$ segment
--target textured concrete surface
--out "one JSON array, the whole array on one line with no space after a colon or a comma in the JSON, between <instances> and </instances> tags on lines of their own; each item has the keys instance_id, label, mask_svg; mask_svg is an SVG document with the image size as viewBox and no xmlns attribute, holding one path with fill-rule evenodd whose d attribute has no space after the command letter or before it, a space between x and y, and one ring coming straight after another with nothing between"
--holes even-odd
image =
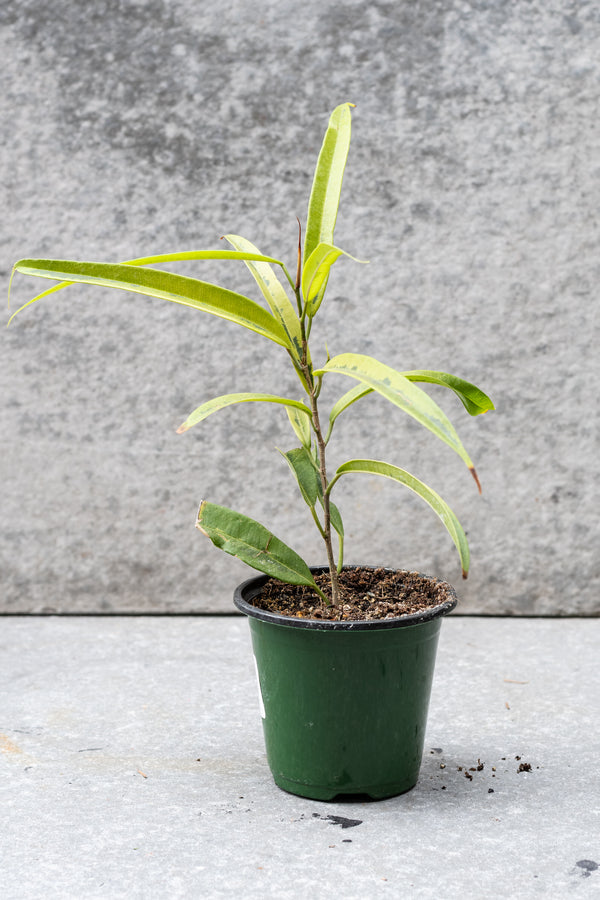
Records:
<instances>
[{"instance_id":1,"label":"textured concrete surface","mask_svg":"<svg viewBox=\"0 0 600 900\"><path fill-rule=\"evenodd\" d=\"M4 814L0 845L3 900L115 898L318 897L368 898L381 896L483 900L501 898L595 898L600 890L600 841L597 767L600 628L599 621L451 618L443 623L420 781L411 793L379 803L324 804L288 795L274 786L265 759L247 623L240 618L5 618L0 639L0 800ZM518 772L521 763L529 763L531 772Z\"/></svg>"},{"instance_id":2,"label":"textured concrete surface","mask_svg":"<svg viewBox=\"0 0 600 900\"><path fill-rule=\"evenodd\" d=\"M337 232L338 244L372 263L364 268L344 260L333 277L316 345L371 354L396 367L450 370L480 384L494 398L499 412L471 421L454 398L435 390L476 463L485 490L481 500L458 457L383 401L367 399L341 422L331 464L363 454L400 464L438 490L456 511L469 534L473 558L471 578L461 589L466 611L598 614L600 473L596 384L599 373L596 287L599 279L600 19L592 2L461 0L408 3L269 0L255 4L182 0L97 0L4 0L0 12L0 137L2 275L6 286L12 262L23 255L115 260L179 248L217 247L220 234L233 230L294 265L297 215L304 217L314 162L330 110L345 99L355 101L353 142ZM284 412L237 408L225 411L182 437L174 429L200 402L223 392L251 390L297 393L279 349L227 323L133 295L72 288L25 313L2 337L0 603L8 611L229 609L232 586L246 575L243 567L212 548L192 527L200 498L235 507L267 524L314 564L324 558L286 467L273 448L293 446ZM401 488L364 477L344 486L337 499L347 522L347 560L413 568L457 581L460 575L454 547L433 513ZM181 267L181 271L214 277L237 290L254 290L243 268ZM20 277L14 285L14 304L34 296L40 283Z\"/></svg>"}]
</instances>

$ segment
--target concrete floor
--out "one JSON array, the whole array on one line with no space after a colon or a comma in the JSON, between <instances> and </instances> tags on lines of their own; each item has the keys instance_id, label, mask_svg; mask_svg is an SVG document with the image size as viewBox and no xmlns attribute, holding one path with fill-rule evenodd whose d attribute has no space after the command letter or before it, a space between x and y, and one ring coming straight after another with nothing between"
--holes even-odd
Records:
<instances>
[{"instance_id":1,"label":"concrete floor","mask_svg":"<svg viewBox=\"0 0 600 900\"><path fill-rule=\"evenodd\" d=\"M3 900L86 898L317 898L527 898L600 898L600 791L598 775L600 703L600 620L454 618L443 624L421 778L413 792L379 803L324 804L288 795L274 786L265 759L247 622L240 617L159 617L3 618L0 635L0 809L0 892ZM521 762L531 764L531 772L518 772ZM482 761L484 770L464 773Z\"/></svg>"}]
</instances>

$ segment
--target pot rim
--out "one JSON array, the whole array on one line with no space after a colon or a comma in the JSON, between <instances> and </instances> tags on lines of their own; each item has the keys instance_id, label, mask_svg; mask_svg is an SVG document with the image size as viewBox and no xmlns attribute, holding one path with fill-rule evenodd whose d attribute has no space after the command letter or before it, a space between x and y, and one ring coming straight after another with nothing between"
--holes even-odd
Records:
<instances>
[{"instance_id":1,"label":"pot rim","mask_svg":"<svg viewBox=\"0 0 600 900\"><path fill-rule=\"evenodd\" d=\"M234 592L233 601L238 610L250 617L273 624L287 627L329 631L356 631L390 629L418 625L448 614L457 606L458 598L452 585L436 577L415 573L422 577L443 585L448 589L450 599L426 610L389 619L355 620L332 620L297 618L260 609L248 602L245 598L251 599L257 595L271 576L265 574L255 576L238 585ZM344 565L343 570L360 568L374 570L381 567L386 571L409 572L409 570L367 565ZM328 566L314 566L309 568L313 574L319 574L328 570Z\"/></svg>"}]
</instances>

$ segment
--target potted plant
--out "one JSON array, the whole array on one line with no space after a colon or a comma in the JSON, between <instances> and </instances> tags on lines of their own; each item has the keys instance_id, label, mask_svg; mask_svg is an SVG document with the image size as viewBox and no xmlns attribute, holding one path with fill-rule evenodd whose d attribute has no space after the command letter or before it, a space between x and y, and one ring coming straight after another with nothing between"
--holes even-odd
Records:
<instances>
[{"instance_id":1,"label":"potted plant","mask_svg":"<svg viewBox=\"0 0 600 900\"><path fill-rule=\"evenodd\" d=\"M464 578L470 565L466 536L454 513L438 494L398 465L373 459L351 459L329 472L326 453L337 421L350 407L375 391L430 430L462 457L481 491L475 468L448 418L419 383L443 385L455 393L471 416L494 408L489 398L473 384L444 372L425 370L400 371L363 354L344 352L331 356L320 347L317 359L310 344L311 328L323 301L332 265L346 253L334 244L334 230L350 140L352 104L344 103L333 110L318 159L309 203L303 244L300 229L295 270L291 275L282 260L263 254L245 238L231 234L225 236L232 249L171 253L129 260L118 264L49 259L21 259L12 271L58 281L19 310L73 283L98 284L161 298L228 319L269 339L284 350L299 382L302 399L250 392L224 394L197 407L177 430L182 434L214 412L236 403L269 403L284 407L295 437L295 447L282 453L325 548L326 566L314 569L263 525L243 514L203 499L196 525L215 545L262 573L235 589L234 603L250 620L268 758L276 783L288 791L317 799L363 794L379 798L401 793L416 784L422 753L425 723L441 617L454 607L457 598L450 584L412 572L343 565L344 524L332 496L348 475L367 473L399 482L420 496L442 520L458 550ZM212 284L155 268L157 264L206 259L245 261L265 301L262 305L243 295ZM324 416L319 404L322 382L340 374L355 381Z\"/></svg>"}]
</instances>

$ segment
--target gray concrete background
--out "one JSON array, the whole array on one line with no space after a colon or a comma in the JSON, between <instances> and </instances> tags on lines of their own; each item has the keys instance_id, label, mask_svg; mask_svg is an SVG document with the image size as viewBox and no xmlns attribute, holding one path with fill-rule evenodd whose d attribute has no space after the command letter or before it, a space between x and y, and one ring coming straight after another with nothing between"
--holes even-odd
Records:
<instances>
[{"instance_id":1,"label":"gray concrete background","mask_svg":"<svg viewBox=\"0 0 600 900\"><path fill-rule=\"evenodd\" d=\"M304 219L314 164L330 110L339 102L354 101L353 140L336 236L341 247L372 262L367 268L343 261L332 278L315 345L326 338L331 352L363 351L399 368L435 368L453 372L479 383L495 400L498 412L471 420L451 395L435 391L475 461L485 490L481 499L459 457L383 401L368 399L341 423L331 465L351 455L386 459L411 470L447 498L469 533L473 560L470 580L460 587L463 611L597 614L599 609L597 343L600 14L591 2L330 2L241 2L7 0L1 5L2 275L23 255L119 260L147 253L218 246L219 235L233 230L294 265L297 214ZM199 499L230 505L264 522L314 563L324 558L286 468L273 448L293 446L284 412L242 407L220 413L183 437L174 429L203 399L235 390L297 392L279 348L231 324L156 300L101 290L71 288L22 315L2 337L2 533L0 537L2 608L7 611L189 611L231 609L231 589L249 570L216 550L193 527ZM348 482L337 498L347 524L347 560L419 569L458 583L460 574L454 547L433 513L400 487L366 478ZM179 270L215 278L236 290L254 290L244 266ZM20 277L14 285L14 305L36 294L42 283ZM348 385L330 381L334 397Z\"/></svg>"}]
</instances>

